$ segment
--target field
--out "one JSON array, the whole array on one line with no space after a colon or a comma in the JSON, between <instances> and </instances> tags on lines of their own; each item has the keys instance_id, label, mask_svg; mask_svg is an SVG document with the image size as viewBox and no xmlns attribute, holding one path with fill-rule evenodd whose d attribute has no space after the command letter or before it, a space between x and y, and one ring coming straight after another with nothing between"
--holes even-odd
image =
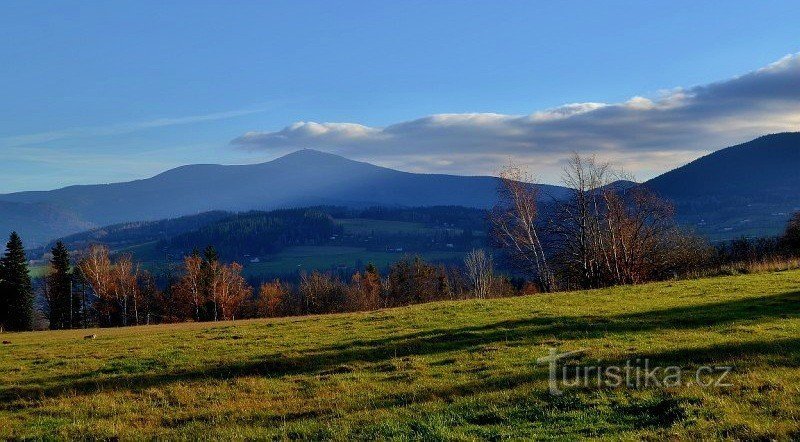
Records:
<instances>
[{"instance_id":1,"label":"field","mask_svg":"<svg viewBox=\"0 0 800 442\"><path fill-rule=\"evenodd\" d=\"M243 271L246 276L251 277L282 275L291 275L300 270L310 271L316 269L327 270L340 267L355 268L359 269L370 262L380 268L385 268L402 258L405 254L398 252L369 251L365 248L336 246L298 246L288 248L276 254L261 258L261 262L257 263L245 262ZM465 252L427 252L418 254L432 262L441 262L460 261L464 257Z\"/></svg>"},{"instance_id":2,"label":"field","mask_svg":"<svg viewBox=\"0 0 800 442\"><path fill-rule=\"evenodd\" d=\"M661 440L685 438L780 439L800 438L800 271L791 271L503 299L445 302L366 313L225 323L204 323L93 330L5 334L1 338L12 342L0 347L0 438L152 438L403 439L596 438ZM568 363L584 365L624 365L626 360L649 359L651 366L677 366L690 373L702 366L734 366L723 387L702 387L696 384L668 387L563 387L563 396L548 394L548 365L536 363L551 348L586 351ZM88 333L97 333L97 340L83 340Z\"/></svg>"}]
</instances>

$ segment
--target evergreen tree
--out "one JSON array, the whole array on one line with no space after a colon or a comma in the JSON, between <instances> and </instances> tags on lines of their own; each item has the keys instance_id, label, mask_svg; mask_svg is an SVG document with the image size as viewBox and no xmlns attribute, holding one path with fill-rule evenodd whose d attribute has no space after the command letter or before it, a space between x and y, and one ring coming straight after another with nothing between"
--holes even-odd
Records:
<instances>
[{"instance_id":1,"label":"evergreen tree","mask_svg":"<svg viewBox=\"0 0 800 442\"><path fill-rule=\"evenodd\" d=\"M208 263L215 262L219 261L219 255L217 251L214 246L210 245L209 245L205 248L204 253L204 260Z\"/></svg>"},{"instance_id":2,"label":"evergreen tree","mask_svg":"<svg viewBox=\"0 0 800 442\"><path fill-rule=\"evenodd\" d=\"M798 212L793 215L788 224L784 235L782 241L790 254L795 255L800 255L800 212Z\"/></svg>"},{"instance_id":3,"label":"evergreen tree","mask_svg":"<svg viewBox=\"0 0 800 442\"><path fill-rule=\"evenodd\" d=\"M31 280L28 271L28 266L22 241L16 232L11 233L4 256L0 260L0 303L2 307L0 314L1 325L4 329L18 331L31 330L33 326L33 292Z\"/></svg>"},{"instance_id":4,"label":"evergreen tree","mask_svg":"<svg viewBox=\"0 0 800 442\"><path fill-rule=\"evenodd\" d=\"M87 328L92 321L91 312L88 298L90 290L90 285L82 271L80 265L76 265L71 275L73 291L73 314L74 328Z\"/></svg>"},{"instance_id":5,"label":"evergreen tree","mask_svg":"<svg viewBox=\"0 0 800 442\"><path fill-rule=\"evenodd\" d=\"M68 250L62 242L58 241L52 251L51 267L52 273L46 278L49 307L50 329L63 329L74 328L79 323L80 303L77 296L72 297L72 276L70 272L70 259Z\"/></svg>"}]
</instances>

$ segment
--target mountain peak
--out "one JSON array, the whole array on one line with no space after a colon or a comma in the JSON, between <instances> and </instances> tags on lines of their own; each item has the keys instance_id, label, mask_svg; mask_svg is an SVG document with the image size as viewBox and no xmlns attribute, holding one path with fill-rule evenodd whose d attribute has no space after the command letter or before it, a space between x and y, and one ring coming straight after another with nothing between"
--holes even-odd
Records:
<instances>
[{"instance_id":1,"label":"mountain peak","mask_svg":"<svg viewBox=\"0 0 800 442\"><path fill-rule=\"evenodd\" d=\"M334 159L343 160L347 159L338 155L314 149L306 148L289 153L276 159L276 160L295 159L302 159L306 160L311 159L325 159L329 160Z\"/></svg>"}]
</instances>

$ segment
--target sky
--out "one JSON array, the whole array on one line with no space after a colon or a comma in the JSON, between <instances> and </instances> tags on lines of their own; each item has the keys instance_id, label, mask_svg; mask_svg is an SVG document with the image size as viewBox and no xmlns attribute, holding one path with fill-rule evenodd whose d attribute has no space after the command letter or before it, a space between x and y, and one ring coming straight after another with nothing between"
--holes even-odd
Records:
<instances>
[{"instance_id":1,"label":"sky","mask_svg":"<svg viewBox=\"0 0 800 442\"><path fill-rule=\"evenodd\" d=\"M198 163L240 164L262 162L301 148L313 148L408 171L465 174L492 174L510 160L524 165L542 182L557 183L563 161L573 151L597 155L644 180L712 151L767 133L800 129L800 2L510 1L135 1L6 1L0 14L0 193L146 178L178 165Z\"/></svg>"}]
</instances>

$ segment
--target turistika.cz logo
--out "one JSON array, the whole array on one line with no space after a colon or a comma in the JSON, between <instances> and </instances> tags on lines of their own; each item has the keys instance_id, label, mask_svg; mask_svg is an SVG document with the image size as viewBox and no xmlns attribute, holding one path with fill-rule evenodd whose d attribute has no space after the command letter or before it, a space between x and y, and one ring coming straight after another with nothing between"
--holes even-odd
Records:
<instances>
[{"instance_id":1,"label":"turistika.cz logo","mask_svg":"<svg viewBox=\"0 0 800 442\"><path fill-rule=\"evenodd\" d=\"M587 350L583 349L559 353L556 348L550 348L548 356L536 359L537 364L549 364L549 392L557 396L563 394L562 388L580 387L585 388L593 387L598 388L671 388L697 385L702 388L719 388L733 386L726 380L734 367L728 366L702 366L690 371L678 366L659 366L647 358L627 359L624 365L572 365L558 363L584 354Z\"/></svg>"}]
</instances>

